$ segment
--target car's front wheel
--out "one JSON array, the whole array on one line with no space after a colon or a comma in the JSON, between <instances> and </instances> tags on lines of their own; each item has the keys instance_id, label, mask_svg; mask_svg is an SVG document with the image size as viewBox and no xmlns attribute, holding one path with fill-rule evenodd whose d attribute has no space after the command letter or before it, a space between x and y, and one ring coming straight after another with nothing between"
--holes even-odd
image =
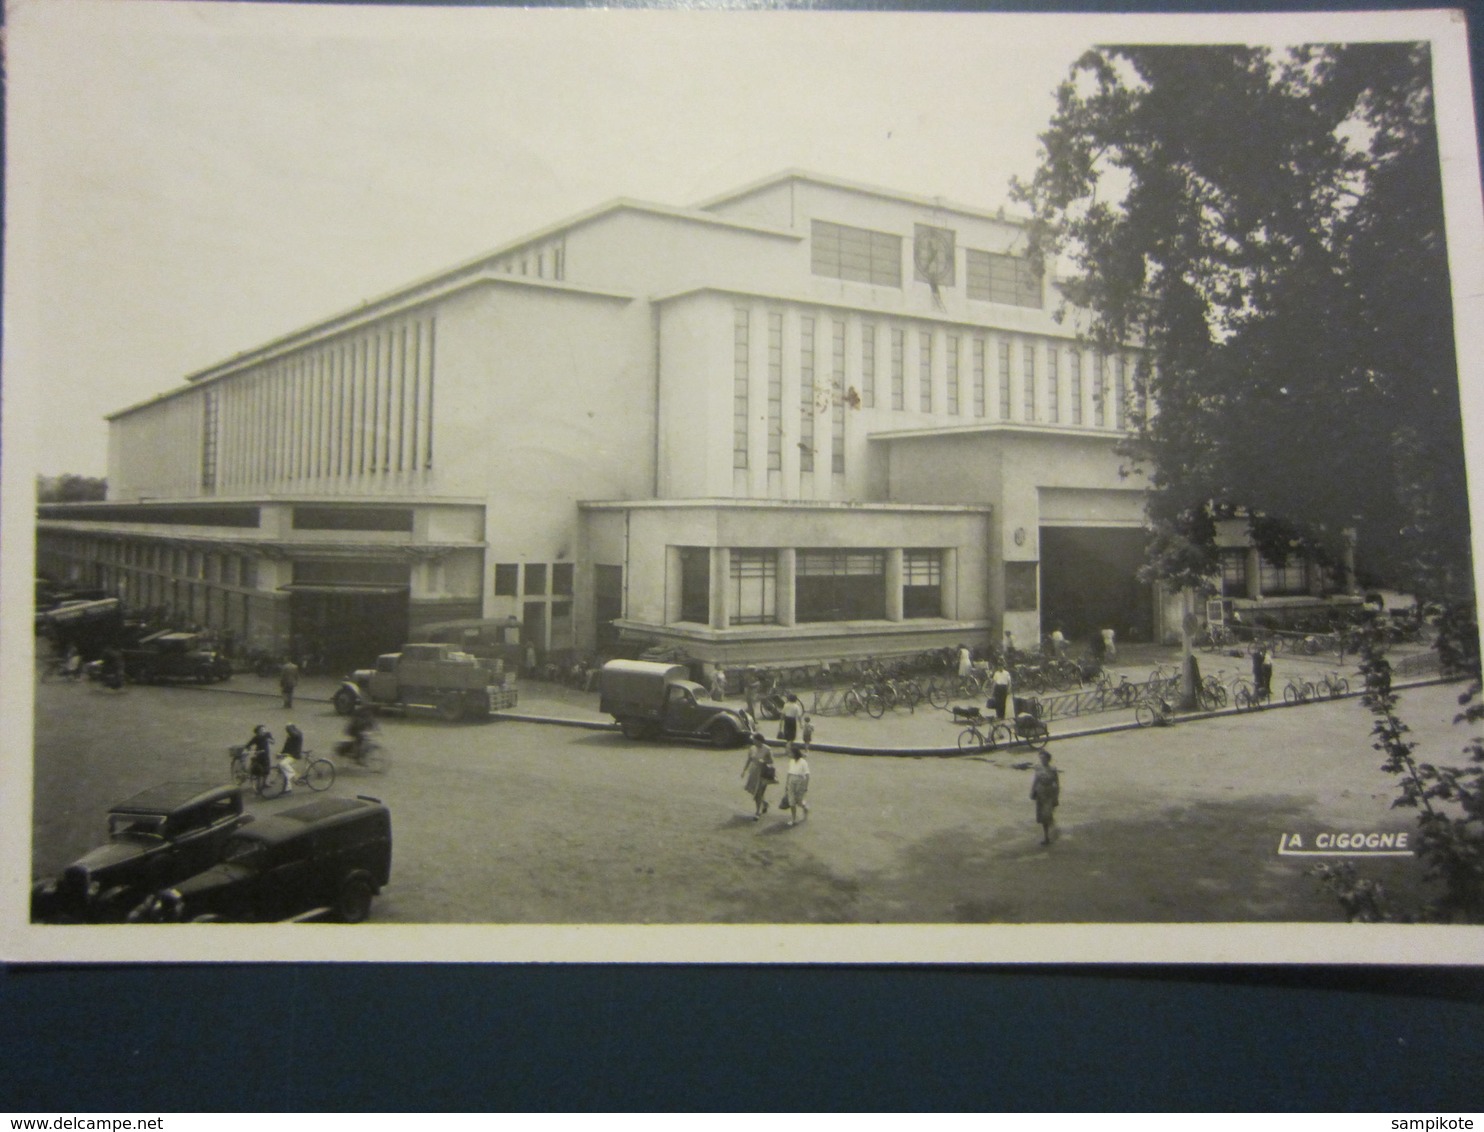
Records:
<instances>
[{"instance_id":1,"label":"car's front wheel","mask_svg":"<svg viewBox=\"0 0 1484 1132\"><path fill-rule=\"evenodd\" d=\"M717 722L710 727L707 733L708 739L714 747L723 749L738 745L742 736L737 728L724 722Z\"/></svg>"},{"instance_id":2,"label":"car's front wheel","mask_svg":"<svg viewBox=\"0 0 1484 1132\"><path fill-rule=\"evenodd\" d=\"M374 893L374 888L370 875L363 871L356 871L347 875L342 882L333 905L335 917L345 923L361 923L368 918Z\"/></svg>"},{"instance_id":3,"label":"car's front wheel","mask_svg":"<svg viewBox=\"0 0 1484 1132\"><path fill-rule=\"evenodd\" d=\"M348 716L353 712L357 704L357 696L344 687L335 693L332 702L336 712L342 716Z\"/></svg>"}]
</instances>

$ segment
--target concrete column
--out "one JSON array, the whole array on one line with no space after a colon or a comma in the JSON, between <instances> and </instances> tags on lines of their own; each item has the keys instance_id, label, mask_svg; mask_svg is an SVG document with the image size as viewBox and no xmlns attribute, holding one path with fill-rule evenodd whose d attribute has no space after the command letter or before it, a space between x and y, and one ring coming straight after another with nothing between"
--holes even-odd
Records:
<instances>
[{"instance_id":1,"label":"concrete column","mask_svg":"<svg viewBox=\"0 0 1484 1132\"><path fill-rule=\"evenodd\" d=\"M725 547L713 547L710 553L711 573L710 600L711 628L716 629L728 629L730 622L729 609L730 549Z\"/></svg>"},{"instance_id":2,"label":"concrete column","mask_svg":"<svg viewBox=\"0 0 1484 1132\"><path fill-rule=\"evenodd\" d=\"M886 550L885 573L885 613L887 621L903 621L903 550L899 547Z\"/></svg>"},{"instance_id":3,"label":"concrete column","mask_svg":"<svg viewBox=\"0 0 1484 1132\"><path fill-rule=\"evenodd\" d=\"M796 623L796 573L797 565L795 548L788 547L777 550L777 580L776 603L777 620L780 626L793 627Z\"/></svg>"},{"instance_id":4,"label":"concrete column","mask_svg":"<svg viewBox=\"0 0 1484 1132\"><path fill-rule=\"evenodd\" d=\"M1262 596L1261 583L1261 556L1257 547L1248 547L1247 553L1246 568L1247 597L1256 600Z\"/></svg>"},{"instance_id":5,"label":"concrete column","mask_svg":"<svg viewBox=\"0 0 1484 1132\"><path fill-rule=\"evenodd\" d=\"M955 619L959 618L958 581L958 548L946 548L942 551L941 574L941 615L947 619Z\"/></svg>"},{"instance_id":6,"label":"concrete column","mask_svg":"<svg viewBox=\"0 0 1484 1132\"><path fill-rule=\"evenodd\" d=\"M1350 595L1359 593L1355 572L1355 548L1357 540L1357 532L1351 528L1342 531L1341 566L1341 588L1343 593Z\"/></svg>"},{"instance_id":7,"label":"concrete column","mask_svg":"<svg viewBox=\"0 0 1484 1132\"><path fill-rule=\"evenodd\" d=\"M664 599L664 624L672 624L680 621L682 606L683 572L681 558L681 548L674 546L666 546L665 552Z\"/></svg>"}]
</instances>

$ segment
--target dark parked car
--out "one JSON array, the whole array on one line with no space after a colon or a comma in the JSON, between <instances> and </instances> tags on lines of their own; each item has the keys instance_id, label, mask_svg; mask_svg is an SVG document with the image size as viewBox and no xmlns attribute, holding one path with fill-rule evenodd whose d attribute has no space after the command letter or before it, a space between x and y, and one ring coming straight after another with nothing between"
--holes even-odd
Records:
<instances>
[{"instance_id":1,"label":"dark parked car","mask_svg":"<svg viewBox=\"0 0 1484 1132\"><path fill-rule=\"evenodd\" d=\"M195 782L159 784L112 807L107 817L109 841L87 853L53 880L41 882L32 889L32 920L58 922L122 921L133 907L154 891L191 876L219 860L227 837L253 819L244 813L242 788Z\"/></svg>"},{"instance_id":2,"label":"dark parked car","mask_svg":"<svg viewBox=\"0 0 1484 1132\"><path fill-rule=\"evenodd\" d=\"M368 918L373 897L389 882L392 844L390 811L374 797L327 797L265 817L227 839L220 863L159 893L142 919L265 922L333 916L343 922L356 923Z\"/></svg>"},{"instance_id":3,"label":"dark parked car","mask_svg":"<svg viewBox=\"0 0 1484 1132\"><path fill-rule=\"evenodd\" d=\"M688 680L682 665L620 659L607 662L601 670L600 711L612 714L628 739L647 739L667 736L702 739L718 747L731 747L747 741L748 725L739 712L708 699L706 689Z\"/></svg>"},{"instance_id":4,"label":"dark parked car","mask_svg":"<svg viewBox=\"0 0 1484 1132\"><path fill-rule=\"evenodd\" d=\"M152 634L140 640L137 646L123 651L126 676L129 680L141 683L180 680L206 683L226 680L232 676L231 663L221 652L203 647L199 633L165 631Z\"/></svg>"}]
</instances>

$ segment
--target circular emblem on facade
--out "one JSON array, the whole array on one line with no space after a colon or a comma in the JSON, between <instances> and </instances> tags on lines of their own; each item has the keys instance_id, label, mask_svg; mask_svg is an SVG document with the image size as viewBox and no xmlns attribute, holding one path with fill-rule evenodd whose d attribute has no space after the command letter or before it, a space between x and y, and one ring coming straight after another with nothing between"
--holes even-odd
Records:
<instances>
[{"instance_id":1,"label":"circular emblem on facade","mask_svg":"<svg viewBox=\"0 0 1484 1132\"><path fill-rule=\"evenodd\" d=\"M949 282L953 273L953 251L949 236L945 233L931 229L924 229L919 231L914 242L914 260L917 268L924 278L935 286Z\"/></svg>"},{"instance_id":2,"label":"circular emblem on facade","mask_svg":"<svg viewBox=\"0 0 1484 1132\"><path fill-rule=\"evenodd\" d=\"M1024 527L1017 527L1013 534L1013 540L1017 546L1024 546L1027 537L1027 533Z\"/></svg>"}]
</instances>

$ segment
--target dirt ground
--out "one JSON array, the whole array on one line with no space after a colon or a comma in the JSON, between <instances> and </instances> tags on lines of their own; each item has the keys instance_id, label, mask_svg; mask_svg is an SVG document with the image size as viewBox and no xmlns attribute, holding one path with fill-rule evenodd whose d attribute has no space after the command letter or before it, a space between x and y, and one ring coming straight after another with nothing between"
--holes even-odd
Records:
<instances>
[{"instance_id":1,"label":"dirt ground","mask_svg":"<svg viewBox=\"0 0 1484 1132\"><path fill-rule=\"evenodd\" d=\"M444 724L433 720L389 720L382 725L395 765L381 777L343 767L334 791L375 794L392 808L396 843L392 884L375 904L378 923L816 923L1335 922L1344 915L1309 873L1315 861L1276 853L1282 834L1411 829L1413 816L1390 806L1395 787L1370 745L1370 717L1355 699L1182 723L1173 727L1055 740L1050 747L1063 776L1058 841L1043 848L1029 795L1031 752L1023 748L953 759L814 754L810 820L791 828L776 809L756 823L741 784L742 752L628 742L615 734L531 723ZM49 875L98 841L108 804L158 781L224 778L227 744L242 742L256 722L301 724L312 746L329 751L341 724L325 703L305 703L287 712L249 676L214 689L142 687L115 694L90 686L38 686L32 875ZM1430 760L1451 761L1467 737L1452 725L1458 687L1428 686L1405 691L1400 710ZM1359 862L1403 900L1419 891L1419 866L1411 857ZM252 805L260 810L293 806L296 796Z\"/></svg>"}]
</instances>

